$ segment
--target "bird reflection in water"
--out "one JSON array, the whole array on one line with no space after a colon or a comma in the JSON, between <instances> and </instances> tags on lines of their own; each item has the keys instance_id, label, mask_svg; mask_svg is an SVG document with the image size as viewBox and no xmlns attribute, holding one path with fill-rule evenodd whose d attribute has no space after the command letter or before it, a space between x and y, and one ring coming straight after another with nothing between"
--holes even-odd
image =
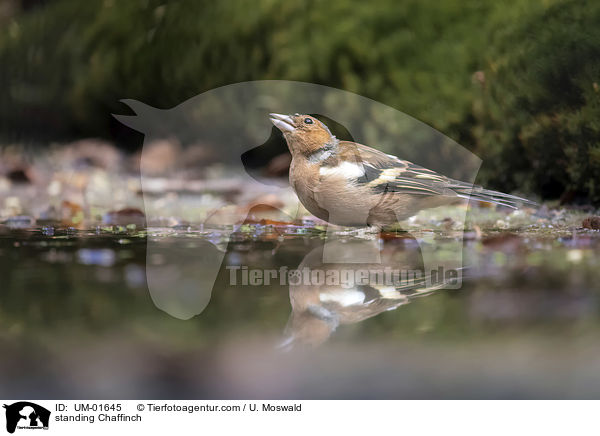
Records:
<instances>
[{"instance_id":1,"label":"bird reflection in water","mask_svg":"<svg viewBox=\"0 0 600 436\"><path fill-rule=\"evenodd\" d=\"M301 346L316 347L325 342L340 325L357 323L407 304L416 298L426 296L444 287L444 282L431 281L431 273L426 276L420 251L411 244L400 246L396 244L385 244L381 252L381 263L355 263L364 247L361 241L349 242L336 241L327 243L327 250L334 250L341 254L340 263L323 263L323 246L319 246L307 254L297 269L323 272L320 280L299 280L299 284L290 282L289 293L292 311L285 330L285 338L280 347L286 350ZM355 277L368 271L372 272L367 279L358 282L334 280L336 278ZM402 271L405 276L396 275L392 283L380 274L374 273L385 271ZM332 277L331 281L324 281L322 277Z\"/></svg>"}]
</instances>

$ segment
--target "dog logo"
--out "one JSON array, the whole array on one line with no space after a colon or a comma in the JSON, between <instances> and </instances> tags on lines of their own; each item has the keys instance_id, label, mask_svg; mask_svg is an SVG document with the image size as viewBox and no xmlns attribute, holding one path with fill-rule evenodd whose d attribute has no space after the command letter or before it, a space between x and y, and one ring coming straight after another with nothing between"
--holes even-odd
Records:
<instances>
[{"instance_id":1,"label":"dog logo","mask_svg":"<svg viewBox=\"0 0 600 436\"><path fill-rule=\"evenodd\" d=\"M122 100L136 115L114 115L118 121L144 134L144 146L140 164L141 182L149 234L160 234L164 228L161 201L157 202L157 186L166 186L154 172L156 159L150 151L161 141L172 141L185 150L200 145L204 156L211 156L213 166L228 177L217 183L201 182L193 186L184 184L170 188L184 196L188 190L200 189L209 194L204 197L215 204L214 211L206 217L197 214L203 236L192 248L187 239L168 236L148 238L146 271L148 288L153 301L158 308L179 319L189 319L201 313L209 304L213 287L226 256L229 240L235 229L241 225L249 214L251 202L244 198L231 199L240 193L262 192L281 198L292 198L282 211L293 219L300 219L300 204L290 185L279 185L247 170L241 157L264 144L272 144L273 135L277 135L283 150L287 149L283 137L269 119L268 113L293 113L320 114L344 127L353 140L362 143L394 144L394 153L435 171L469 183L473 183L482 161L471 152L429 126L392 108L349 92L308 83L281 81L257 81L229 85L200 94L170 109L157 109L135 100ZM432 232L414 226L406 230L416 232L415 241L419 244L425 270L461 271L463 256L462 232L456 233L453 242L448 242L443 250L438 250ZM343 250L329 242L335 240L336 226L328 226L322 255L325 263L348 263ZM381 263L377 240L366 240L359 252L361 256L350 261L374 264ZM457 209L456 221L465 222L467 210ZM217 202L211 192L225 192ZM451 287L448 283L447 288L460 288L460 278ZM194 213L191 207L186 213Z\"/></svg>"},{"instance_id":2,"label":"dog logo","mask_svg":"<svg viewBox=\"0 0 600 436\"><path fill-rule=\"evenodd\" d=\"M6 410L6 428L9 433L14 433L16 429L48 429L50 416L51 412L45 408L32 402L23 401L3 406Z\"/></svg>"}]
</instances>

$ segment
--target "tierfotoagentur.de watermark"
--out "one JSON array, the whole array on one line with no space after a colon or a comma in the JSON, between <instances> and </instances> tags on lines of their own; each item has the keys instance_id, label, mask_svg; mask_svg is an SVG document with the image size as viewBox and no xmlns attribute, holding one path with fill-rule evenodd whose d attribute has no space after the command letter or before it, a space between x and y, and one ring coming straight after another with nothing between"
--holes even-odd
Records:
<instances>
[{"instance_id":1,"label":"tierfotoagentur.de watermark","mask_svg":"<svg viewBox=\"0 0 600 436\"><path fill-rule=\"evenodd\" d=\"M225 267L229 272L229 285L236 286L290 285L295 286L336 286L344 288L351 288L357 286L367 286L371 285L397 287L405 287L415 285L435 286L440 284L457 285L460 279L460 271L456 269L445 269L441 266L436 269L426 272L422 270L396 269L389 267L370 269L342 269L338 268L324 269L312 269L308 267L293 270L284 265L278 269L259 269L236 265Z\"/></svg>"}]
</instances>

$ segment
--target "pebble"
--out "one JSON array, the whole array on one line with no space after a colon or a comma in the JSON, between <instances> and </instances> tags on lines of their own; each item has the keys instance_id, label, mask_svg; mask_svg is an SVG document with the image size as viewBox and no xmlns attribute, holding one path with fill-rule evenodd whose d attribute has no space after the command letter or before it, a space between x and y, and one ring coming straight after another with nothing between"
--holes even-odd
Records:
<instances>
[{"instance_id":1,"label":"pebble","mask_svg":"<svg viewBox=\"0 0 600 436\"><path fill-rule=\"evenodd\" d=\"M45 236L54 236L55 232L55 231L54 227L49 226L45 226L43 227L42 228L42 234Z\"/></svg>"},{"instance_id":2,"label":"pebble","mask_svg":"<svg viewBox=\"0 0 600 436\"><path fill-rule=\"evenodd\" d=\"M582 223L582 225L584 228L596 230L600 230L600 216L590 216L592 217L585 218Z\"/></svg>"},{"instance_id":3,"label":"pebble","mask_svg":"<svg viewBox=\"0 0 600 436\"><path fill-rule=\"evenodd\" d=\"M21 229L30 228L34 226L36 222L35 218L28 216L13 216L15 217L10 217L5 220L4 223L6 226L12 229Z\"/></svg>"},{"instance_id":4,"label":"pebble","mask_svg":"<svg viewBox=\"0 0 600 436\"><path fill-rule=\"evenodd\" d=\"M110 211L104 214L102 221L104 225L111 225L126 226L132 224L141 227L145 226L145 214L140 210L136 208L127 208L115 211Z\"/></svg>"}]
</instances>

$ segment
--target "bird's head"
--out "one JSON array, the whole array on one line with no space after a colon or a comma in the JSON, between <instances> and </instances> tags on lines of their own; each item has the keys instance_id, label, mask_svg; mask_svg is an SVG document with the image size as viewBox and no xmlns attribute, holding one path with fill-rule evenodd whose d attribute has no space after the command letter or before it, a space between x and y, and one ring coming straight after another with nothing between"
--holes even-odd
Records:
<instances>
[{"instance_id":1,"label":"bird's head","mask_svg":"<svg viewBox=\"0 0 600 436\"><path fill-rule=\"evenodd\" d=\"M270 113L270 121L283 133L292 154L299 153L306 154L310 154L317 151L327 145L334 144L338 141L330 131L327 126L313 116L300 114L288 115Z\"/></svg>"}]
</instances>

